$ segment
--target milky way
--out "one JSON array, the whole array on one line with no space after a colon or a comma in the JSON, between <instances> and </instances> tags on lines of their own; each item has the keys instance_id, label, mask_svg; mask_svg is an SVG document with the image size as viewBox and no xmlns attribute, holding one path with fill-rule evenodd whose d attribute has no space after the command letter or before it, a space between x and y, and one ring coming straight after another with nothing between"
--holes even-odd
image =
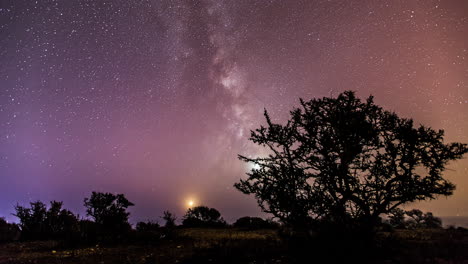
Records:
<instances>
[{"instance_id":1,"label":"milky way","mask_svg":"<svg viewBox=\"0 0 468 264\"><path fill-rule=\"evenodd\" d=\"M231 187L249 168L237 159L237 154L258 155L262 150L248 142L249 131L263 123L263 109L267 108L275 121L284 121L300 98L334 96L345 90L355 90L361 98L373 94L380 105L428 126L445 129L447 141L468 142L468 2L464 0L326 1L249 1L65 0L5 0L0 3L0 214L12 220L13 205L34 200L63 200L66 207L83 215L82 201L92 190L124 193L136 205L132 210L132 221L155 219L166 209L182 214L185 209L184 201L190 197L201 203L219 209L228 221L244 215L260 215L254 200ZM458 186L454 196L416 206L439 215L468 215L468 160L452 164L445 175Z\"/></svg>"}]
</instances>

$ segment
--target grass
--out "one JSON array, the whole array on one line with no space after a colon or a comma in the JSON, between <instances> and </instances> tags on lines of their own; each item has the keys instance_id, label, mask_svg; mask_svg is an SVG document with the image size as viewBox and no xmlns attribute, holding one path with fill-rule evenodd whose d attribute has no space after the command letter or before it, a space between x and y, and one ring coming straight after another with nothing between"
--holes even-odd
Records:
<instances>
[{"instance_id":1,"label":"grass","mask_svg":"<svg viewBox=\"0 0 468 264\"><path fill-rule=\"evenodd\" d=\"M267 263L304 263L304 258L313 263L328 263L349 260L351 255L364 261L369 253L365 248L359 248L349 242L327 244L320 241L286 241L280 238L275 230L257 230L249 231L229 228L223 229L194 229L177 229L175 236L171 239L167 238L152 244L139 243L130 245L110 246L95 245L81 248L61 248L59 243L52 241L13 243L4 244L0 245L0 264L39 263L55 264L96 263L100 264L109 263ZM376 263L468 263L468 232L459 230L400 230L393 233L379 233L380 249L385 250L387 254L383 259L372 260Z\"/></svg>"}]
</instances>

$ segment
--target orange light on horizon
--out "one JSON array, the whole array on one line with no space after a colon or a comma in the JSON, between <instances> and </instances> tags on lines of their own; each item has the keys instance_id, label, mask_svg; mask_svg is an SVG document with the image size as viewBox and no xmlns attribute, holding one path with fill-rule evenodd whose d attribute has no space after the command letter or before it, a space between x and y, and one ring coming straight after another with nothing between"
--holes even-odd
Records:
<instances>
[{"instance_id":1,"label":"orange light on horizon","mask_svg":"<svg viewBox=\"0 0 468 264\"><path fill-rule=\"evenodd\" d=\"M196 203L194 199L187 199L186 202L186 206L189 208L191 208L196 205Z\"/></svg>"}]
</instances>

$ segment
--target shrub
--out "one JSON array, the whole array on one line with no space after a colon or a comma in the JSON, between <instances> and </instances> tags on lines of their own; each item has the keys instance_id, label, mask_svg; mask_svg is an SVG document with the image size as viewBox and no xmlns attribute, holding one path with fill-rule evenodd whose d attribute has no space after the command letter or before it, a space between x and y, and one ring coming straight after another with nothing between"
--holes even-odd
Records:
<instances>
[{"instance_id":1,"label":"shrub","mask_svg":"<svg viewBox=\"0 0 468 264\"><path fill-rule=\"evenodd\" d=\"M183 219L183 226L188 227L222 227L226 226L226 223L222 217L219 211L213 208L209 208L205 206L198 206L193 208L189 208Z\"/></svg>"}]
</instances>

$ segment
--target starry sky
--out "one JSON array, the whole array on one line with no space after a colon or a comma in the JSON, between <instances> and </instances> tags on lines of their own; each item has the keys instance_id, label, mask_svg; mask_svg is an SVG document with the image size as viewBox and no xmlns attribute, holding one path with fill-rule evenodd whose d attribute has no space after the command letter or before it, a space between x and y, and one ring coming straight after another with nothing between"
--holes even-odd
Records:
<instances>
[{"instance_id":1,"label":"starry sky","mask_svg":"<svg viewBox=\"0 0 468 264\"><path fill-rule=\"evenodd\" d=\"M366 0L358 1L336 0L172 0L0 0L0 215L12 220L13 206L35 200L63 200L65 207L84 216L83 201L93 190L125 194L136 206L131 209L131 221L157 219L166 208L181 216L185 210L187 199L218 209L229 222L243 215L261 215L254 199L234 190L233 185L250 167L237 159L237 154L258 155L262 151L247 140L250 130L264 123L263 108L268 109L274 121L283 122L299 100L336 95L345 90L355 90L360 98L373 94L378 105L436 129L445 128L447 141L468 142L468 1L464 0ZM468 158L451 164L445 176L458 186L452 197L414 206L441 216L458 215L468 216Z\"/></svg>"}]
</instances>

